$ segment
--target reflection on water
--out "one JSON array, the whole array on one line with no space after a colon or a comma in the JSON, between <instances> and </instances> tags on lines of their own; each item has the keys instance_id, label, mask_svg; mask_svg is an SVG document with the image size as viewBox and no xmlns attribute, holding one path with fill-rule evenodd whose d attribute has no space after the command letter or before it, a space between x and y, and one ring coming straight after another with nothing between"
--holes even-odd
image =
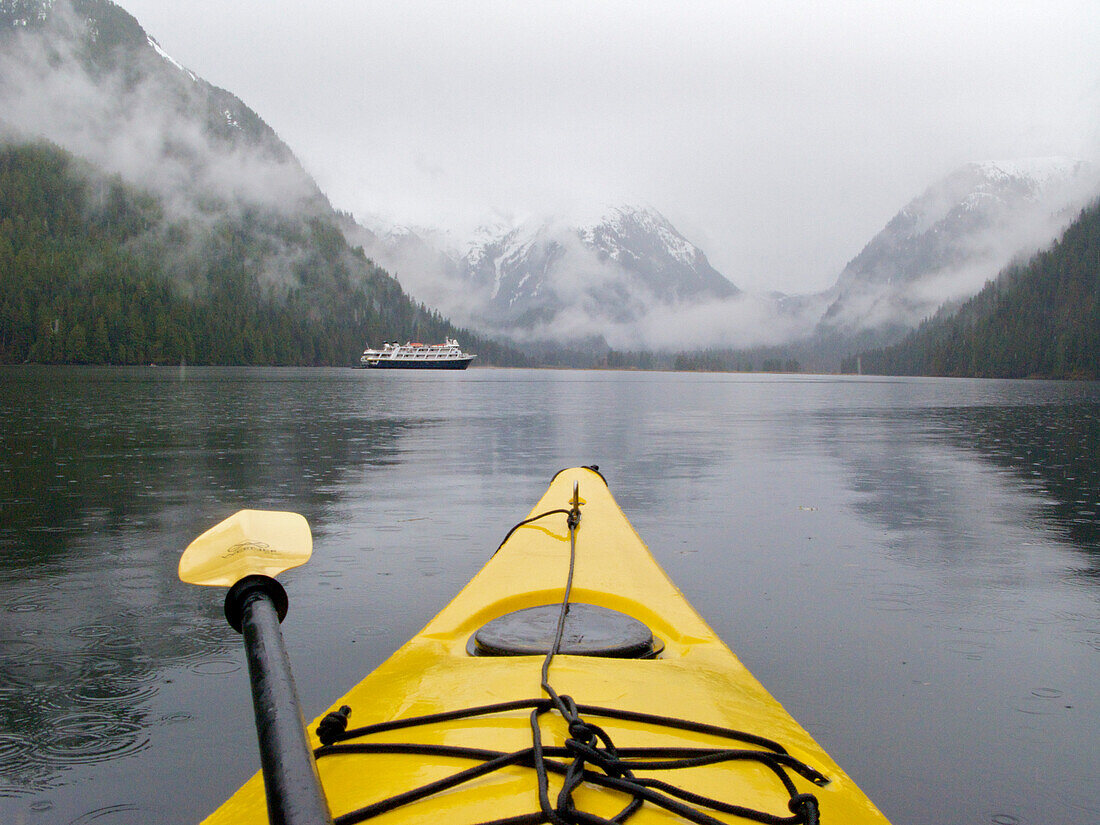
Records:
<instances>
[{"instance_id":1,"label":"reflection on water","mask_svg":"<svg viewBox=\"0 0 1100 825\"><path fill-rule=\"evenodd\" d=\"M400 432L429 422L379 419L358 411L327 406L328 397L312 395L310 382L249 380L249 374L219 376L222 380L165 382L133 374L131 380L118 381L110 371L84 371L59 377L51 371L31 371L3 384L4 464L0 478L6 516L0 535L0 549L23 565L53 564L68 546L66 534L111 534L161 516L166 507L203 500L221 502L262 490L263 502L294 501L299 506L321 507L332 500L341 476L359 462L382 466L393 461Z\"/></svg>"},{"instance_id":2,"label":"reflection on water","mask_svg":"<svg viewBox=\"0 0 1100 825\"><path fill-rule=\"evenodd\" d=\"M1005 470L1017 480L1011 489L1030 493L1028 515L1082 555L1082 575L1100 576L1100 406L1093 402L1058 405L934 407L894 412L864 411L841 417L822 415L822 426L836 446L836 454L851 467L851 487L863 497L856 507L889 528L898 547L908 534L914 541L915 556L928 561L927 548L933 546L949 558L973 558L975 542L989 534L988 513L1004 503L990 499L982 509L974 506L974 495L998 496L998 488L982 479L988 466ZM943 452L938 446L945 444L982 460L980 465L967 464L956 452ZM852 450L839 433L853 429L859 432L859 450ZM998 520L1018 522L1023 514L1015 512L998 515ZM936 535L936 542L926 541L930 531Z\"/></svg>"},{"instance_id":3,"label":"reflection on water","mask_svg":"<svg viewBox=\"0 0 1100 825\"><path fill-rule=\"evenodd\" d=\"M1100 622L1095 585L1100 558L1100 411L1096 385L1067 386L1062 400L1049 385L988 381L988 395L945 406L935 392L913 404L815 411L815 420L854 497L849 505L877 535L871 537L880 551L850 560L846 579L821 578L819 586L835 586L852 602L843 609L856 617L846 643L864 648L858 717L834 707L828 725L864 726L867 737L895 729L896 739L874 742L875 762L897 767L935 763L943 776L971 775L975 785L965 789L943 780L934 799L922 790L922 783L895 774L889 796L877 796L898 822L1100 822L1100 796L1088 772L1100 754L1097 728ZM1034 404L1021 403L1020 392L1034 389ZM838 534L829 545L836 547L852 541ZM828 674L827 656L818 671Z\"/></svg>"},{"instance_id":4,"label":"reflection on water","mask_svg":"<svg viewBox=\"0 0 1100 825\"><path fill-rule=\"evenodd\" d=\"M1094 403L1070 403L1055 407L1035 406L978 407L937 410L934 418L943 428L943 436L961 449L974 451L990 461L1013 472L1043 502L1037 516L1065 539L1068 545L1083 550L1085 567L1082 572L1092 576L1100 576L1100 408Z\"/></svg>"},{"instance_id":5,"label":"reflection on water","mask_svg":"<svg viewBox=\"0 0 1100 825\"><path fill-rule=\"evenodd\" d=\"M239 671L239 662L217 658L239 644L213 614L206 593L179 585L174 574L180 550L208 524L209 513L226 514L237 506L292 507L312 516L336 500L345 475L393 462L401 434L429 422L375 418L311 392L316 382L230 371L216 372L197 382L145 370L28 370L6 374L0 384L0 500L3 510L0 539L0 796L34 795L64 780L69 769L137 754L149 745L151 728L181 720L151 716L149 704L172 680L165 670L183 667L200 676Z\"/></svg>"},{"instance_id":6,"label":"reflection on water","mask_svg":"<svg viewBox=\"0 0 1100 825\"><path fill-rule=\"evenodd\" d=\"M1100 520L1100 385L500 370L394 376L353 370L0 369L0 822L195 822L256 767L240 640L223 624L219 593L176 582L178 554L200 532L240 507L292 509L307 515L316 538L313 561L287 576L292 618L284 627L307 713L315 713L422 625L471 575L562 466L599 463L630 519L692 601L762 679L899 825L1100 821L1100 795L1090 774L1100 755Z\"/></svg>"}]
</instances>

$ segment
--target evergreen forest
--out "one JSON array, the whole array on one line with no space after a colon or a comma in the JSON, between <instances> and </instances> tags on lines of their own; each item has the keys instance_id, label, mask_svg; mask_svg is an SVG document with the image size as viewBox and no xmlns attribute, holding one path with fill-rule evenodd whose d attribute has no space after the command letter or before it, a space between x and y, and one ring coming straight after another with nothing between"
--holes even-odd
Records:
<instances>
[{"instance_id":1,"label":"evergreen forest","mask_svg":"<svg viewBox=\"0 0 1100 825\"><path fill-rule=\"evenodd\" d=\"M844 362L843 371L876 374L1011 378L1100 379L1100 200L1085 209L1057 242L1025 263L1010 267L954 312L942 310L897 344L851 357Z\"/></svg>"},{"instance_id":2,"label":"evergreen forest","mask_svg":"<svg viewBox=\"0 0 1100 825\"><path fill-rule=\"evenodd\" d=\"M270 208L211 202L209 208L189 216L170 215L160 199L103 173L50 143L38 142L0 146L0 363L331 365L353 365L366 343L413 339L435 342L452 335L479 356L477 364L523 364L521 354L455 327L437 313L410 300L396 280L346 243L331 210L317 209L315 215L287 215Z\"/></svg>"},{"instance_id":3,"label":"evergreen forest","mask_svg":"<svg viewBox=\"0 0 1100 825\"><path fill-rule=\"evenodd\" d=\"M0 146L0 363L141 364L352 365L365 345L394 340L440 341L450 335L479 356L476 364L590 366L635 369L800 371L794 347L669 353L614 351L569 354L561 348L528 358L512 348L457 328L434 311L409 299L395 279L347 243L327 202L304 214L287 214L273 207L219 202L216 198L187 215L168 209L160 198L101 171L52 144L41 141ZM1057 242L1025 263L1013 265L962 306L940 311L899 343L846 358L841 371L873 374L1078 379L1100 379L1100 200L1084 210Z\"/></svg>"}]
</instances>

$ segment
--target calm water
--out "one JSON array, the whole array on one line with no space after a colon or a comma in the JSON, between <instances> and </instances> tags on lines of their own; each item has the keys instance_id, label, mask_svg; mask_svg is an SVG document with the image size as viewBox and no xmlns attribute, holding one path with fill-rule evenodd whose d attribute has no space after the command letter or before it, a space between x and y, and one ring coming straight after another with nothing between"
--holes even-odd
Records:
<instances>
[{"instance_id":1,"label":"calm water","mask_svg":"<svg viewBox=\"0 0 1100 825\"><path fill-rule=\"evenodd\" d=\"M447 374L397 374L342 370L17 368L0 371L0 821L19 823L190 823L207 813L258 766L243 655L221 616L221 591L183 586L174 575L180 551L200 532L241 507L294 509L308 516L316 541L311 564L285 576L292 608L284 629L307 714L312 717L423 625L477 569L563 466L598 463L634 525L694 604L764 683L860 783L896 825L1094 825L1100 817L1100 410L1100 384L497 370Z\"/></svg>"}]
</instances>

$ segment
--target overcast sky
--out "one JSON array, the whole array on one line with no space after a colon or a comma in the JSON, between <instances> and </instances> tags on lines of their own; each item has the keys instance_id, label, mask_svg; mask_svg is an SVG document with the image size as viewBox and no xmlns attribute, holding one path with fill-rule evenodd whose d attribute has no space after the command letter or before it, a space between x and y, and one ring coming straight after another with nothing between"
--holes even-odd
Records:
<instances>
[{"instance_id":1,"label":"overcast sky","mask_svg":"<svg viewBox=\"0 0 1100 825\"><path fill-rule=\"evenodd\" d=\"M663 212L734 284L752 290L814 291L831 285L842 267L898 209L932 182L966 161L1059 155L1100 160L1100 4L1097 0L845 2L587 0L583 2L363 0L119 0L170 55L206 79L235 93L268 122L298 155L337 208L403 223L463 227L492 218L590 209L598 203L644 202Z\"/></svg>"}]
</instances>

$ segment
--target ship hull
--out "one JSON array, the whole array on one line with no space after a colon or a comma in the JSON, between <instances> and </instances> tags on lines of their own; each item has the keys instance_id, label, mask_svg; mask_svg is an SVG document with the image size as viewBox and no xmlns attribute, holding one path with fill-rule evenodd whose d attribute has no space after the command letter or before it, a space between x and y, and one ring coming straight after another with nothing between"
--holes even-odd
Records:
<instances>
[{"instance_id":1,"label":"ship hull","mask_svg":"<svg viewBox=\"0 0 1100 825\"><path fill-rule=\"evenodd\" d=\"M466 358L426 360L418 360L408 359L404 360L394 359L381 359L365 363L361 366L370 369L393 369L464 370L472 363L473 357Z\"/></svg>"}]
</instances>

